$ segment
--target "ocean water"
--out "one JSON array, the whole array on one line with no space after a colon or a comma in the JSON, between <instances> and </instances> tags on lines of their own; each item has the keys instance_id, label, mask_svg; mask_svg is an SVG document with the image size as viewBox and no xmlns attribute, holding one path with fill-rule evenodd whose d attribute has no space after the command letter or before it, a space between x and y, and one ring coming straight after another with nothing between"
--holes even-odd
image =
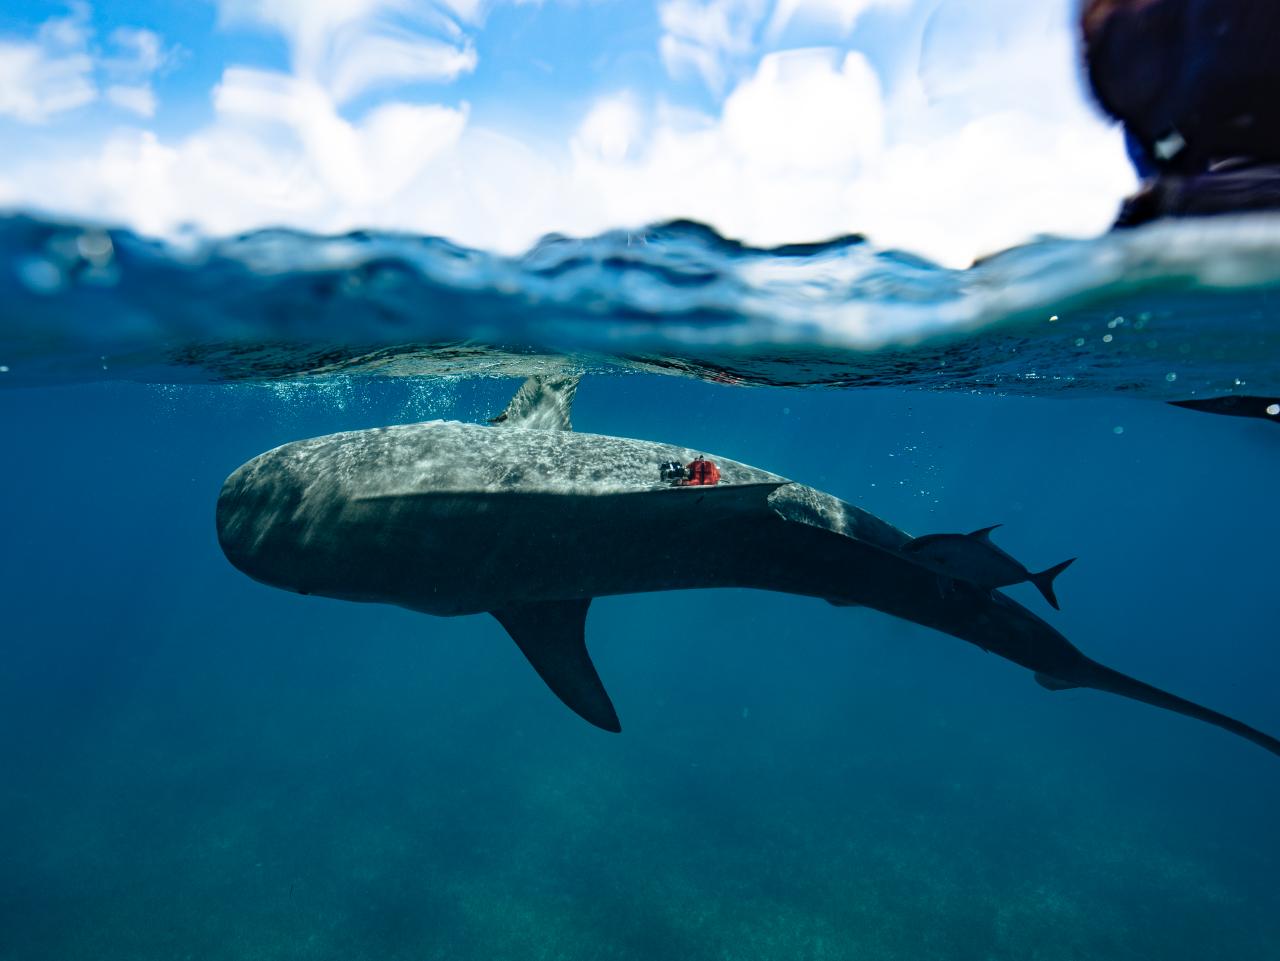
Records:
<instances>
[{"instance_id":1,"label":"ocean water","mask_svg":"<svg viewBox=\"0 0 1280 961\"><path fill-rule=\"evenodd\" d=\"M701 591L600 598L591 605L587 640L625 729L610 736L574 717L547 691L493 618L437 618L272 590L232 569L217 546L213 506L225 476L276 444L324 433L437 418L482 421L501 410L526 373L567 368L585 371L573 413L576 430L674 442L772 470L842 497L915 534L1002 525L998 542L1034 569L1078 555L1057 586L1063 609L1053 613L1027 584L1009 590L1095 659L1274 733L1280 732L1276 488L1280 435L1269 417L1206 416L1163 401L1280 394L1280 228L1267 219L1163 228L1088 242L1042 240L957 273L855 241L755 252L683 223L587 240L551 239L523 258L501 260L425 238L285 234L161 244L121 232L14 217L0 223L0 654L0 960L231 959L871 959L1266 961L1280 957L1280 759L1214 727L1095 691L1045 692L1025 670L950 637L874 612L756 591Z\"/></svg>"}]
</instances>

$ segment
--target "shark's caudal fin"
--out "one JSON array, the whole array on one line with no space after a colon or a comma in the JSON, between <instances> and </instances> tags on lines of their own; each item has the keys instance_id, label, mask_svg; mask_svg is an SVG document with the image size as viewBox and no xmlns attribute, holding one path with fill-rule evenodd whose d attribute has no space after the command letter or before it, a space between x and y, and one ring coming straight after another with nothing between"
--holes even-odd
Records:
<instances>
[{"instance_id":1,"label":"shark's caudal fin","mask_svg":"<svg viewBox=\"0 0 1280 961\"><path fill-rule=\"evenodd\" d=\"M1092 661L1075 685L1052 679L1062 689L1073 686L1087 687L1126 697L1209 723L1244 738L1280 757L1280 740L1262 732L1240 721L1167 692ZM1037 679L1044 686L1048 686L1038 673Z\"/></svg>"},{"instance_id":2,"label":"shark's caudal fin","mask_svg":"<svg viewBox=\"0 0 1280 961\"><path fill-rule=\"evenodd\" d=\"M585 621L590 599L560 601L550 601L510 606L491 612L507 631L543 680L563 703L589 722L607 731L616 733L622 730L616 712L591 660L585 644Z\"/></svg>"},{"instance_id":3,"label":"shark's caudal fin","mask_svg":"<svg viewBox=\"0 0 1280 961\"><path fill-rule=\"evenodd\" d=\"M528 378L520 387L504 411L490 420L490 424L527 428L549 429L571 431L571 409L580 379L580 375L536 375Z\"/></svg>"},{"instance_id":4,"label":"shark's caudal fin","mask_svg":"<svg viewBox=\"0 0 1280 961\"><path fill-rule=\"evenodd\" d=\"M1039 573L1031 574L1029 579L1036 587L1055 610L1061 610L1054 591L1053 583L1055 578L1074 562L1077 558L1071 558Z\"/></svg>"}]
</instances>

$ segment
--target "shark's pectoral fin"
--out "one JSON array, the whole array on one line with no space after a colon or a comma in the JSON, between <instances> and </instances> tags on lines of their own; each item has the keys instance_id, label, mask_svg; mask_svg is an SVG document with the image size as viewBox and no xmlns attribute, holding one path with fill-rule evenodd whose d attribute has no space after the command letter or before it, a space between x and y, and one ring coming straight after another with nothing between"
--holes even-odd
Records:
<instances>
[{"instance_id":1,"label":"shark's pectoral fin","mask_svg":"<svg viewBox=\"0 0 1280 961\"><path fill-rule=\"evenodd\" d=\"M616 733L621 730L616 712L591 660L585 644L585 621L590 599L512 605L492 612L513 639L542 679L565 705L589 722L605 730Z\"/></svg>"},{"instance_id":2,"label":"shark's pectoral fin","mask_svg":"<svg viewBox=\"0 0 1280 961\"><path fill-rule=\"evenodd\" d=\"M1081 685L1068 682L1040 672L1036 672L1033 677L1037 683L1044 688L1051 691L1057 691L1075 689Z\"/></svg>"}]
</instances>

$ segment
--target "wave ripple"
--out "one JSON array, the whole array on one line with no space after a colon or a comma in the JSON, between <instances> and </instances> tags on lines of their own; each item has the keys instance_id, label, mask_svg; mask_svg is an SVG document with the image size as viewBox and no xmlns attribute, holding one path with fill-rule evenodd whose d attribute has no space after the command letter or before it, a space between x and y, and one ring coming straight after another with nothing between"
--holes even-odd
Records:
<instances>
[{"instance_id":1,"label":"wave ripple","mask_svg":"<svg viewBox=\"0 0 1280 961\"><path fill-rule=\"evenodd\" d=\"M277 228L225 239L151 239L128 232L14 215L0 218L0 385L13 386L120 379L177 383L343 376L512 375L563 363L586 369L652 369L732 383L847 387L885 385L1045 394L1132 392L1165 399L1236 393L1280 394L1280 218L1270 215L1165 223L1091 240L1041 239L990 257L965 270L949 270L905 252L875 249L856 236L763 250L736 243L695 222L676 222L582 239L550 236L520 257L501 257L431 237L365 232L323 237Z\"/></svg>"}]
</instances>

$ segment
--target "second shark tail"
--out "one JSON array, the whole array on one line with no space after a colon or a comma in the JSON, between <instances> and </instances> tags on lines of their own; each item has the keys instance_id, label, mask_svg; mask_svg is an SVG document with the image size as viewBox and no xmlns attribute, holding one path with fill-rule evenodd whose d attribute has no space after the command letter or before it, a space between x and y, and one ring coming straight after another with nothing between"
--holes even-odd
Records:
<instances>
[{"instance_id":1,"label":"second shark tail","mask_svg":"<svg viewBox=\"0 0 1280 961\"><path fill-rule=\"evenodd\" d=\"M1280 756L1280 740L1235 719L1150 685L1095 662L1090 662L1089 677L1075 681L1080 686L1104 691L1142 702L1214 725L1248 740L1275 755ZM1051 685L1040 682L1047 687Z\"/></svg>"}]
</instances>

